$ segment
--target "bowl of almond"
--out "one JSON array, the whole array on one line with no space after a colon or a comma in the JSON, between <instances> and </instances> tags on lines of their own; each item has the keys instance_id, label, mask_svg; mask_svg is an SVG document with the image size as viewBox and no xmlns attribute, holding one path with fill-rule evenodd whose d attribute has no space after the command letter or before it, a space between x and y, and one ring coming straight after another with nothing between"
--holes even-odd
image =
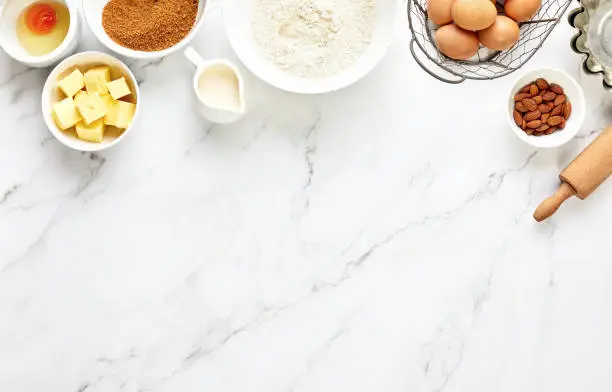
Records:
<instances>
[{"instance_id":1,"label":"bowl of almond","mask_svg":"<svg viewBox=\"0 0 612 392\"><path fill-rule=\"evenodd\" d=\"M585 99L582 89L574 79L564 71L556 69L542 69L529 72L520 77L515 83L510 95L508 105L508 119L511 127L518 138L535 147L548 148L561 146L573 138L579 131L585 117Z\"/></svg>"},{"instance_id":2,"label":"bowl of almond","mask_svg":"<svg viewBox=\"0 0 612 392\"><path fill-rule=\"evenodd\" d=\"M43 117L52 135L63 144L73 149L81 151L99 151L114 146L122 140L132 128L139 111L139 89L135 77L124 63L112 56L99 52L82 52L66 59L53 69L48 78L43 89L42 100Z\"/></svg>"}]
</instances>

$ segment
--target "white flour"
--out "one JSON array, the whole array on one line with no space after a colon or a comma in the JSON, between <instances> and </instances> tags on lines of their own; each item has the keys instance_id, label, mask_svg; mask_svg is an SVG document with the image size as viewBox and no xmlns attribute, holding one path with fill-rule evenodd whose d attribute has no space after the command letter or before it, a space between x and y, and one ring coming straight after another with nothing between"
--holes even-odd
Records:
<instances>
[{"instance_id":1,"label":"white flour","mask_svg":"<svg viewBox=\"0 0 612 392\"><path fill-rule=\"evenodd\" d=\"M375 0L255 0L253 26L255 40L264 51L270 60L280 68L298 76L309 78L326 77L334 74L354 64L370 43L376 22Z\"/></svg>"}]
</instances>

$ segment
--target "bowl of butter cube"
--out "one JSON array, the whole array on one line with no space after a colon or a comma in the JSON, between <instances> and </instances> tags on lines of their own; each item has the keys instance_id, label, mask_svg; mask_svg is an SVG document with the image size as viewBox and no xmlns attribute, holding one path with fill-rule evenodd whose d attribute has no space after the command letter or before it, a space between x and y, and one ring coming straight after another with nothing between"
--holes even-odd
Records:
<instances>
[{"instance_id":1,"label":"bowl of butter cube","mask_svg":"<svg viewBox=\"0 0 612 392\"><path fill-rule=\"evenodd\" d=\"M52 135L63 144L78 151L99 151L112 147L121 141L133 127L139 111L139 91L137 82L133 74L124 63L112 56L101 52L82 52L69 57L55 67L48 77L43 89L42 102L43 117Z\"/></svg>"}]
</instances>

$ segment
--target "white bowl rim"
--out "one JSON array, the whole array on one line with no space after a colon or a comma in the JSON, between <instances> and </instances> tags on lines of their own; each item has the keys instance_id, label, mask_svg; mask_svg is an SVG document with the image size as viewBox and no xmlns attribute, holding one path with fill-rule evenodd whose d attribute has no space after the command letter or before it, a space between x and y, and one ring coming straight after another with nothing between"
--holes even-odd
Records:
<instances>
[{"instance_id":1,"label":"white bowl rim","mask_svg":"<svg viewBox=\"0 0 612 392\"><path fill-rule=\"evenodd\" d=\"M107 53L96 51L87 51L77 53L68 57L55 66L49 74L44 85L41 100L41 107L42 115L48 129L55 139L64 145L76 151L91 152L95 152L105 150L114 146L124 139L129 132L133 127L140 111L141 101L140 92L137 80L129 67L123 62L117 58ZM56 77L55 73L67 63L78 57L90 56L92 55L106 57L117 62L122 65L133 83L136 91L133 93L137 96L136 105L136 109L130 126L122 132L119 136L109 143L93 143L76 139L85 143L81 149L75 145L67 143L60 135L65 136L62 130L59 129L51 117L45 114L45 108L48 103L46 100L49 94L49 90L52 86L52 78Z\"/></svg>"},{"instance_id":2,"label":"white bowl rim","mask_svg":"<svg viewBox=\"0 0 612 392\"><path fill-rule=\"evenodd\" d=\"M391 46L394 36L395 27L401 14L401 1L397 0L389 0L395 3L394 17L392 25L388 26L384 44L378 46L377 53L373 57L375 60L365 66L351 79L341 80L339 76L345 71L351 69L351 66L337 74L326 78L311 79L315 81L326 81L325 87L321 87L315 83L300 88L279 83L262 73L258 72L258 67L254 67L249 56L242 51L241 46L236 44L237 37L232 32L231 27L233 23L229 22L229 17L226 8L229 0L225 0L223 4L224 23L230 44L240 61L254 74L259 78L270 85L279 89L289 92L308 95L325 94L340 90L354 84L362 79L370 73L382 60Z\"/></svg>"},{"instance_id":3,"label":"white bowl rim","mask_svg":"<svg viewBox=\"0 0 612 392\"><path fill-rule=\"evenodd\" d=\"M527 71L516 77L511 89L508 99L509 105L506 109L508 122L514 134L522 141L534 147L541 148L554 148L559 147L567 143L575 137L580 130L586 114L586 101L583 89L573 77L564 70L556 68L540 68ZM568 97L572 103L572 114L569 119L572 120L571 128L566 126L561 132L566 132L564 139L559 137L557 142L551 142L550 135L537 136L527 135L514 121L512 108L514 103L514 96L521 86L519 86L521 79L525 78L533 74L541 74L554 73L560 75L564 80L564 88L570 83L576 90L578 94Z\"/></svg>"},{"instance_id":4,"label":"white bowl rim","mask_svg":"<svg viewBox=\"0 0 612 392\"><path fill-rule=\"evenodd\" d=\"M180 41L171 47L158 51L140 51L124 47L110 39L111 45L108 45L106 41L99 34L105 34L103 27L99 29L93 27L91 21L87 16L87 12L85 12L85 4L89 0L81 0L81 4L80 11L89 29L95 37L98 42L119 55L138 60L150 60L165 57L178 51L190 42L200 30L206 15L209 0L199 0L199 4L203 4L203 7L200 19L196 22L189 33Z\"/></svg>"},{"instance_id":5,"label":"white bowl rim","mask_svg":"<svg viewBox=\"0 0 612 392\"><path fill-rule=\"evenodd\" d=\"M62 57L67 49L77 37L78 25L80 21L80 17L77 6L68 0L58 0L68 8L70 19L69 28L65 38L59 46L47 54L39 56L27 55L22 55L11 50L4 40L1 33L0 36L0 47L10 56L17 61L26 64L33 65L51 63ZM30 5L39 1L40 0L32 0L25 2L21 12ZM2 8L7 6L4 4L0 4L0 22L2 17Z\"/></svg>"}]
</instances>

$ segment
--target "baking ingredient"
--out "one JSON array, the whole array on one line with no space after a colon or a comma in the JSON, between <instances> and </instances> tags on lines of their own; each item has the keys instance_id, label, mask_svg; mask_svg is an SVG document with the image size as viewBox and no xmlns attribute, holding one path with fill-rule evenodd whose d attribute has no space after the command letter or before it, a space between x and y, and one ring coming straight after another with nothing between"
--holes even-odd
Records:
<instances>
[{"instance_id":1,"label":"baking ingredient","mask_svg":"<svg viewBox=\"0 0 612 392\"><path fill-rule=\"evenodd\" d=\"M550 87L548 83L545 79L541 78L540 78L536 80L536 86L539 90L544 91L548 89Z\"/></svg>"},{"instance_id":2,"label":"baking ingredient","mask_svg":"<svg viewBox=\"0 0 612 392\"><path fill-rule=\"evenodd\" d=\"M541 0L506 0L504 4L504 10L507 16L513 19L517 22L524 22L532 18L537 12L541 6Z\"/></svg>"},{"instance_id":3,"label":"baking ingredient","mask_svg":"<svg viewBox=\"0 0 612 392\"><path fill-rule=\"evenodd\" d=\"M495 22L497 14L497 9L490 0L455 0L451 10L453 21L461 28L468 30L476 31L485 29L490 26Z\"/></svg>"},{"instance_id":4,"label":"baking ingredient","mask_svg":"<svg viewBox=\"0 0 612 392\"><path fill-rule=\"evenodd\" d=\"M550 90L555 93L558 94L564 94L564 91L562 87L557 84L554 84L554 83L550 85Z\"/></svg>"},{"instance_id":5,"label":"baking ingredient","mask_svg":"<svg viewBox=\"0 0 612 392\"><path fill-rule=\"evenodd\" d=\"M58 2L36 2L25 9L18 18L16 25L16 32L19 43L30 55L39 56L49 53L61 45L65 38L68 32L70 24L70 14L66 5Z\"/></svg>"},{"instance_id":6,"label":"baking ingredient","mask_svg":"<svg viewBox=\"0 0 612 392\"><path fill-rule=\"evenodd\" d=\"M70 128L76 125L82 118L76 107L72 97L67 97L53 105L53 116L56 123L60 129L65 130Z\"/></svg>"},{"instance_id":7,"label":"baking ingredient","mask_svg":"<svg viewBox=\"0 0 612 392\"><path fill-rule=\"evenodd\" d=\"M520 30L518 24L513 20L505 16L498 15L494 23L487 28L478 32L478 37L481 43L486 47L492 50L497 50L499 51L508 49L515 45L520 36Z\"/></svg>"},{"instance_id":8,"label":"baking ingredient","mask_svg":"<svg viewBox=\"0 0 612 392\"><path fill-rule=\"evenodd\" d=\"M131 94L131 91L124 77L115 80L111 82L106 83L106 86L111 97L116 100Z\"/></svg>"},{"instance_id":9,"label":"baking ingredient","mask_svg":"<svg viewBox=\"0 0 612 392\"><path fill-rule=\"evenodd\" d=\"M514 107L512 113L515 124L525 131L529 135L537 136L548 135L564 128L571 115L571 104L562 87L556 84L550 84L544 79L540 78L522 87L514 97ZM537 98L547 101L538 105Z\"/></svg>"},{"instance_id":10,"label":"baking ingredient","mask_svg":"<svg viewBox=\"0 0 612 392\"><path fill-rule=\"evenodd\" d=\"M53 117L58 127L65 131L74 130L79 139L90 142L101 143L106 135L117 135L110 126L119 131L126 129L130 126L136 111L135 97L129 84L124 76L110 80L114 74L110 67L105 65L99 65L87 69L84 75L78 67L58 82L58 91L67 97L53 105Z\"/></svg>"},{"instance_id":11,"label":"baking ingredient","mask_svg":"<svg viewBox=\"0 0 612 392\"><path fill-rule=\"evenodd\" d=\"M173 46L183 40L190 32L195 24L198 11L198 0L110 0L104 7L102 15L102 24L105 31L110 38L117 43L127 48L142 51L159 51Z\"/></svg>"},{"instance_id":12,"label":"baking ingredient","mask_svg":"<svg viewBox=\"0 0 612 392\"><path fill-rule=\"evenodd\" d=\"M95 143L100 143L103 141L105 128L103 119L99 119L89 124L86 124L82 121L76 124L75 128L78 138L87 141Z\"/></svg>"},{"instance_id":13,"label":"baking ingredient","mask_svg":"<svg viewBox=\"0 0 612 392\"><path fill-rule=\"evenodd\" d=\"M117 101L112 101L110 106L108 107L108 111L104 121L106 125L111 125L123 129L125 129L129 127L135 114L136 105L132 103L119 100Z\"/></svg>"},{"instance_id":14,"label":"baking ingredient","mask_svg":"<svg viewBox=\"0 0 612 392\"><path fill-rule=\"evenodd\" d=\"M57 15L55 10L51 5L43 3L36 3L28 7L28 8L25 12L25 18L26 24L30 31L36 34L47 34L54 28L57 23Z\"/></svg>"},{"instance_id":15,"label":"baking ingredient","mask_svg":"<svg viewBox=\"0 0 612 392\"><path fill-rule=\"evenodd\" d=\"M86 125L104 117L107 113L107 109L104 103L100 97L99 93L89 93L82 91L75 96L74 100L75 104Z\"/></svg>"},{"instance_id":16,"label":"baking ingredient","mask_svg":"<svg viewBox=\"0 0 612 392\"><path fill-rule=\"evenodd\" d=\"M453 21L451 13L452 5L455 0L427 0L427 13L432 22L438 25L444 25L452 22Z\"/></svg>"},{"instance_id":17,"label":"baking ingredient","mask_svg":"<svg viewBox=\"0 0 612 392\"><path fill-rule=\"evenodd\" d=\"M322 78L331 76L353 65L367 49L371 42L377 19L375 0L255 0L252 27L255 41L271 62L281 69L299 77L308 78Z\"/></svg>"},{"instance_id":18,"label":"baking ingredient","mask_svg":"<svg viewBox=\"0 0 612 392\"><path fill-rule=\"evenodd\" d=\"M437 45L440 51L447 56L453 59L460 60L466 60L474 56L478 52L479 44L476 33L462 29L454 24L450 24L441 27L436 32L435 37Z\"/></svg>"},{"instance_id":19,"label":"baking ingredient","mask_svg":"<svg viewBox=\"0 0 612 392\"><path fill-rule=\"evenodd\" d=\"M204 103L212 107L228 110L237 111L242 107L239 92L239 81L236 75L232 69L226 66L220 64L209 67L202 73L198 81L198 91L200 96Z\"/></svg>"},{"instance_id":20,"label":"baking ingredient","mask_svg":"<svg viewBox=\"0 0 612 392\"><path fill-rule=\"evenodd\" d=\"M85 87L87 92L90 93L96 92L102 94L108 93L108 89L106 83L111 81L110 67L106 66L99 66L88 70L84 73Z\"/></svg>"},{"instance_id":21,"label":"baking ingredient","mask_svg":"<svg viewBox=\"0 0 612 392\"><path fill-rule=\"evenodd\" d=\"M72 71L69 75L65 77L59 82L58 86L61 91L68 97L72 97L80 91L85 85L84 77L78 68Z\"/></svg>"}]
</instances>

